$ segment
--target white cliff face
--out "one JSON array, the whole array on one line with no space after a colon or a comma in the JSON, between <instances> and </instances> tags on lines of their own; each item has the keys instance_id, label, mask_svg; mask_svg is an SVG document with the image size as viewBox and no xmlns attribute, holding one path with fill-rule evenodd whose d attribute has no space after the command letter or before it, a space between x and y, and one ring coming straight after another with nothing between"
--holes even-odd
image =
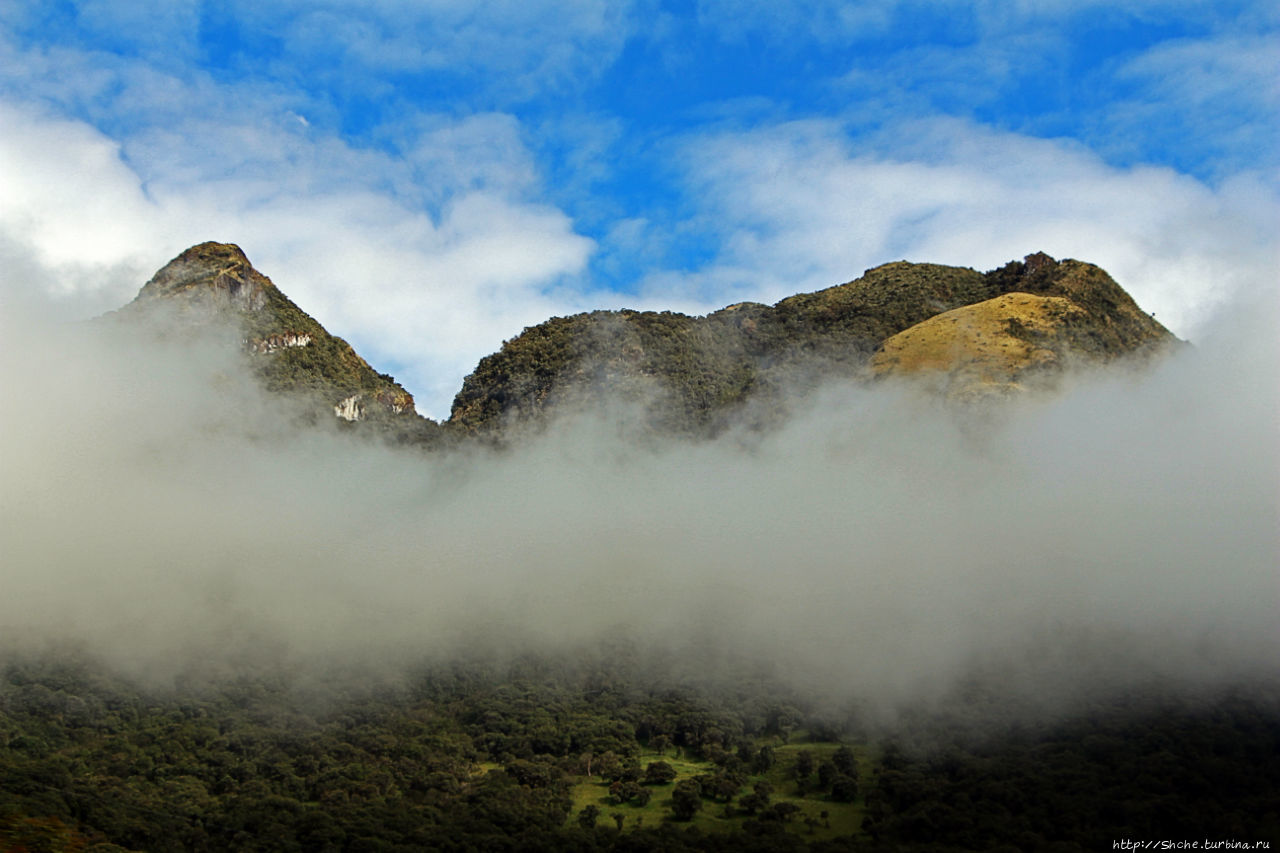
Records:
<instances>
[{"instance_id":1,"label":"white cliff face","mask_svg":"<svg viewBox=\"0 0 1280 853\"><path fill-rule=\"evenodd\" d=\"M297 347L304 347L312 343L312 336L305 334L299 334L287 332L282 334L272 335L265 338L246 340L245 345L248 350L257 354L267 354L284 348Z\"/></svg>"},{"instance_id":2,"label":"white cliff face","mask_svg":"<svg viewBox=\"0 0 1280 853\"><path fill-rule=\"evenodd\" d=\"M360 395L355 395L346 398L333 407L336 416L350 422L362 419L364 414L364 408L360 400Z\"/></svg>"}]
</instances>

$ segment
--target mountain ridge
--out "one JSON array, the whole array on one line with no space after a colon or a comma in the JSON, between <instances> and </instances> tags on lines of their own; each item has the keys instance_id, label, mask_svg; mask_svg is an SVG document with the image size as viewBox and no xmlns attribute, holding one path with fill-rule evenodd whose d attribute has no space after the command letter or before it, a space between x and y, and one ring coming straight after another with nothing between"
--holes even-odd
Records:
<instances>
[{"instance_id":1,"label":"mountain ridge","mask_svg":"<svg viewBox=\"0 0 1280 853\"><path fill-rule=\"evenodd\" d=\"M606 396L628 398L646 408L651 425L659 430L714 434L738 419L750 402L749 421L766 424L785 413L786 401L832 379L868 382L926 373L918 358L904 357L911 346L904 338L894 342L895 358L874 359L895 336L949 311L987 305L988 323L997 321L1002 334L1026 351L1020 360L1006 348L976 347L967 337L988 334L965 323L951 332L955 361L934 368L943 375L974 364L942 390L956 401L1051 387L1064 370L1075 365L1099 365L1164 350L1178 340L1135 302L1107 273L1094 265L1036 253L984 274L968 268L897 261L872 268L857 279L822 290L787 297L774 305L739 303L698 318L666 312L600 311L549 320L527 329L481 360L456 397L448 423L467 432L486 433L540 420L547 411L604 404ZM990 302L1013 293L1027 293L1041 310L1025 317L1029 301ZM1052 317L1041 316L1048 305L1058 306Z\"/></svg>"},{"instance_id":2,"label":"mountain ridge","mask_svg":"<svg viewBox=\"0 0 1280 853\"><path fill-rule=\"evenodd\" d=\"M1106 272L1089 263L1036 253L985 273L968 268L896 260L870 269L857 278L822 290L789 296L772 305L739 302L702 316L624 309L554 317L523 330L478 363L459 388L448 419L440 423L416 414L411 394L298 307L232 243L205 242L187 249L159 270L131 303L112 313L121 320L163 313L179 326L231 325L239 330L241 349L267 391L300 397L318 414L330 409L342 422L372 422L402 440L431 443L446 434L498 440L526 428L541 428L553 414L597 409L617 401L632 407L644 428L666 433L711 437L739 421L762 427L785 416L790 401L833 379L866 383L911 379L954 401L985 399L1052 387L1066 369L1142 358L1176 345L1177 339L1138 305Z\"/></svg>"}]
</instances>

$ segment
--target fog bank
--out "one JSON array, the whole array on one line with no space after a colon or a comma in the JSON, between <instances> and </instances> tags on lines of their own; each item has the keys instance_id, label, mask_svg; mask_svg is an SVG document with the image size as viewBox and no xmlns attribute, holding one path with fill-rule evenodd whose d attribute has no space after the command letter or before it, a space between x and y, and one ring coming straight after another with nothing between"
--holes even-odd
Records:
<instances>
[{"instance_id":1,"label":"fog bank","mask_svg":"<svg viewBox=\"0 0 1280 853\"><path fill-rule=\"evenodd\" d=\"M695 671L751 660L817 692L886 706L936 697L975 670L1006 674L1011 688L1071 695L1083 688L1164 679L1192 686L1274 675L1280 655L1280 461L1274 306L1267 302L1223 316L1211 333L1141 378L1123 373L1080 377L1053 400L1027 400L977 422L900 387L831 387L763 439L643 447L618 441L612 422L575 418L510 451L427 455L364 444L329 430L294 431L216 342L152 341L8 313L3 328L3 381L14 404L2 426L0 534L4 571L0 634L7 643L78 642L130 670L165 678L195 663L216 668L260 651L298 666L396 664L477 647L566 650L624 638L666 649Z\"/></svg>"}]
</instances>

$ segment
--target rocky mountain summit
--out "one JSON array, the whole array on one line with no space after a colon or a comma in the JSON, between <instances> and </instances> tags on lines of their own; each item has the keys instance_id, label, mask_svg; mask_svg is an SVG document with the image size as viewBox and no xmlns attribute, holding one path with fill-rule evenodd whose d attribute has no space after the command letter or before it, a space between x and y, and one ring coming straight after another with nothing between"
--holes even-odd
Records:
<instances>
[{"instance_id":1,"label":"rocky mountain summit","mask_svg":"<svg viewBox=\"0 0 1280 853\"><path fill-rule=\"evenodd\" d=\"M552 319L526 329L480 361L455 398L450 418L441 426L415 414L411 395L390 376L377 372L342 339L332 336L256 270L236 245L209 242L188 249L160 270L118 314L122 318L163 314L179 325L236 327L243 353L267 390L304 398L314 409L348 422L374 422L404 440L431 441L445 434L482 436L493 440L546 423L550 415L622 405L641 427L665 434L712 436L734 423L766 425L784 416L791 402L831 380L870 383L911 380L953 401L987 400L1053 387L1067 369L1149 358L1178 341L1098 266L1037 253L986 273L964 268L899 261L872 268L855 280L812 293L791 296L771 306L741 302L699 318L666 311L599 311Z\"/></svg>"},{"instance_id":2,"label":"rocky mountain summit","mask_svg":"<svg viewBox=\"0 0 1280 853\"><path fill-rule=\"evenodd\" d=\"M115 313L119 319L154 319L177 328L227 328L235 331L252 370L268 390L298 396L318 411L332 410L334 416L347 421L388 418L403 415L417 419L412 395L390 377L373 369L347 342L328 333L320 323L300 309L264 275L255 269L237 245L206 241L183 252L155 274L133 301Z\"/></svg>"}]
</instances>

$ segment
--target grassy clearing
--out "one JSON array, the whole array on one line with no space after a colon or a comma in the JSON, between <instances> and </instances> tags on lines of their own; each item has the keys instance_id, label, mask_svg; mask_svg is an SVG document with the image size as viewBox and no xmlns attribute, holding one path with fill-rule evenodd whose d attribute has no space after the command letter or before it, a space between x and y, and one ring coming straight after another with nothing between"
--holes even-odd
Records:
<instances>
[{"instance_id":1,"label":"grassy clearing","mask_svg":"<svg viewBox=\"0 0 1280 853\"><path fill-rule=\"evenodd\" d=\"M826 792L817 791L816 774L810 777L807 790L801 791L793 775L793 769L800 751L808 750L817 765L830 758L841 744L794 742L787 744L765 741L775 751L775 765L764 773L751 775L731 801L703 799L702 809L688 822L675 822L672 809L672 791L681 780L714 773L717 769L713 762L690 757L675 748L664 754L647 751L640 756L642 767L659 760L667 762L676 770L676 779L669 784L645 786L651 793L650 801L642 807L632 803L618 804L610 801L610 783L600 777L582 778L572 787L573 809L569 819L573 821L586 806L595 805L600 811L598 826L614 826L617 814L622 817L624 830L659 826L668 821L709 832L728 832L740 829L746 820L756 819L738 807L738 796L750 793L757 782L766 780L773 788L769 803L793 803L799 810L787 823L789 831L808 837L825 838L859 834L865 807L865 792L872 786L872 757L865 746L852 744L859 771L859 797L852 803L833 802Z\"/></svg>"}]
</instances>

